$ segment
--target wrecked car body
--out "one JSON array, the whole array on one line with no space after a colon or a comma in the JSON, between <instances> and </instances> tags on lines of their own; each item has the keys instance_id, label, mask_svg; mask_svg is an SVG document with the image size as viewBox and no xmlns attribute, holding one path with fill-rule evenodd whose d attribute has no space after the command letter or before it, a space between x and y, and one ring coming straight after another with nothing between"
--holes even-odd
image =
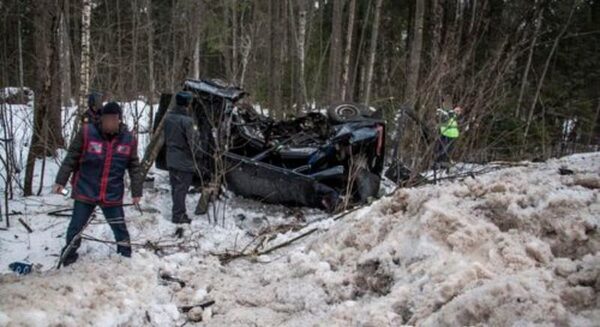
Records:
<instances>
[{"instance_id":1,"label":"wrecked car body","mask_svg":"<svg viewBox=\"0 0 600 327\"><path fill-rule=\"evenodd\" d=\"M372 113L355 104L339 104L331 107L327 115L317 112L311 112L297 118L278 121L259 113L250 105L241 101L248 94L241 89L221 84L211 80L185 80L183 90L193 94L192 113L204 141L209 160L203 163L200 179L204 181L220 169L224 171L225 186L234 193L269 203L315 207L333 211L342 204L349 205L366 202L370 198L377 197L384 163L385 141L385 122L372 117ZM155 128L167 112L171 95L163 93L155 122ZM165 157L163 148L156 159L156 166L160 169L166 169Z\"/></svg>"}]
</instances>

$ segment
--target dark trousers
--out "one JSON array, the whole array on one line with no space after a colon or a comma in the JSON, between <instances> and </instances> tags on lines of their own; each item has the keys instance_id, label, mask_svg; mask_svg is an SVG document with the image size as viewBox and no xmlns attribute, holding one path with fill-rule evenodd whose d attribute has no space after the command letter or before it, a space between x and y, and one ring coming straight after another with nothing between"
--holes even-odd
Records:
<instances>
[{"instance_id":1,"label":"dark trousers","mask_svg":"<svg viewBox=\"0 0 600 327\"><path fill-rule=\"evenodd\" d=\"M435 162L440 166L444 164L448 164L450 161L450 156L452 152L455 139L444 136L440 136L436 148L436 158Z\"/></svg>"},{"instance_id":2,"label":"dark trousers","mask_svg":"<svg viewBox=\"0 0 600 327\"><path fill-rule=\"evenodd\" d=\"M187 216L186 205L185 200L189 189L193 181L194 173L190 172L186 172L172 169L169 171L169 175L171 187L172 203L172 222L178 222L183 218Z\"/></svg>"},{"instance_id":3,"label":"dark trousers","mask_svg":"<svg viewBox=\"0 0 600 327\"><path fill-rule=\"evenodd\" d=\"M95 209L96 205L75 200L72 217L67 230L65 251L71 243L69 253L62 254L66 258L74 256L81 243L81 236L80 234L88 222ZM113 232L116 242L118 242L117 249L118 253L126 257L131 257L130 237L124 219L124 211L122 206L116 206L114 207L101 207L103 213Z\"/></svg>"}]
</instances>

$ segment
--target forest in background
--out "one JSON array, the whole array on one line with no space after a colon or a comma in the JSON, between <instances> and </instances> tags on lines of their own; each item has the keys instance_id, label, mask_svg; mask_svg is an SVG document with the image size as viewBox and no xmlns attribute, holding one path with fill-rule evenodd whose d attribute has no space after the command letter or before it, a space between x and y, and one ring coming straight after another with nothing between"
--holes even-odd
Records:
<instances>
[{"instance_id":1,"label":"forest in background","mask_svg":"<svg viewBox=\"0 0 600 327\"><path fill-rule=\"evenodd\" d=\"M436 130L436 108L460 105L465 111L461 122L463 133L458 145L456 160L483 162L496 160L543 159L572 152L598 149L600 124L600 2L596 0L284 0L129 0L1 0L0 5L0 86L30 87L36 94L33 137L29 162L45 155L53 155L69 142L62 137L61 112L63 106L85 103L83 95L92 90L103 92L108 98L124 102L141 98L156 104L161 92L175 92L185 78L217 78L248 90L252 100L278 118L288 117L343 101L366 103L380 110L387 120L390 138L401 140L396 156L413 168L431 157L436 137L424 137L423 129ZM402 108L408 108L411 120L400 114Z\"/></svg>"}]
</instances>

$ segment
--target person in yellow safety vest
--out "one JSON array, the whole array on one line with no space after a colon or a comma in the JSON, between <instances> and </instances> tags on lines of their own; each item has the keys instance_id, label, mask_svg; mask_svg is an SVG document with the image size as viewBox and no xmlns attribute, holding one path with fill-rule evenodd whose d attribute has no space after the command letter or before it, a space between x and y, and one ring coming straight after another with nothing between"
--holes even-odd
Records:
<instances>
[{"instance_id":1,"label":"person in yellow safety vest","mask_svg":"<svg viewBox=\"0 0 600 327\"><path fill-rule=\"evenodd\" d=\"M440 119L440 136L436 152L436 163L439 165L447 164L451 161L450 158L455 140L460 136L458 118L462 113L462 109L460 106L456 106L453 110L437 109L437 113Z\"/></svg>"}]
</instances>

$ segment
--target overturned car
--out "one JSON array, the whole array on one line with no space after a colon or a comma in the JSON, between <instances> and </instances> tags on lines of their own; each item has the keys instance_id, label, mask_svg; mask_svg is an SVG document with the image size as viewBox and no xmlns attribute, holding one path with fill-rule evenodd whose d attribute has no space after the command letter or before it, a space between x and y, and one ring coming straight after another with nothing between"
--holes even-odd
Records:
<instances>
[{"instance_id":1,"label":"overturned car","mask_svg":"<svg viewBox=\"0 0 600 327\"><path fill-rule=\"evenodd\" d=\"M247 94L244 90L211 80L185 80L182 89L194 95L191 112L201 133L207 155L198 174L199 179L205 182L220 173L226 187L238 195L254 198L269 203L315 207L333 211L343 206L362 203L378 195L381 175L384 163L385 141L385 123L376 117L373 111L362 105L345 103L333 105L324 113L310 112L294 119L277 121L259 113L243 100ZM169 108L172 94L163 94L154 124L155 130ZM156 160L156 168L166 169L165 149L161 149Z\"/></svg>"}]
</instances>

